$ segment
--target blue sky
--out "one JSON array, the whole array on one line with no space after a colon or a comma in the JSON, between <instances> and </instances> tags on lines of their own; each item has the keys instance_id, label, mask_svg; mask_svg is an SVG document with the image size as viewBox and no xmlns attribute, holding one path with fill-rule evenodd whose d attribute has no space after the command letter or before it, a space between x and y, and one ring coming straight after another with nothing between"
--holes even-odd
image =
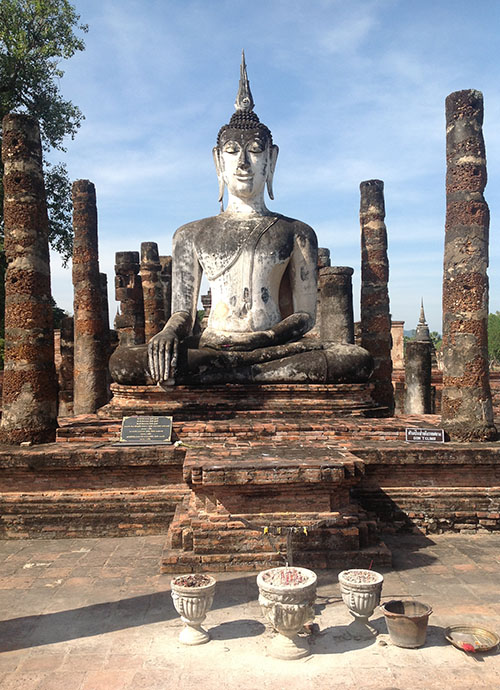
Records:
<instances>
[{"instance_id":1,"label":"blue sky","mask_svg":"<svg viewBox=\"0 0 500 690\"><path fill-rule=\"evenodd\" d=\"M111 315L117 310L114 301L114 251L139 250L141 241L156 241L162 254L170 254L172 233L185 222L218 213L217 184L211 153L219 127L231 117L238 80L241 48L245 49L256 114L269 126L280 151L274 185L275 199L268 207L311 224L317 232L320 246L331 248L332 264L354 267L354 300L358 313L360 260L359 219L359 182L373 178L384 179L390 267L390 296L393 319L405 321L405 329L416 326L422 296L430 329L441 331L441 290L445 208L445 98L451 91L473 88L483 91L485 103L485 134L489 179L485 194L491 210L490 247L490 311L500 310L500 84L498 62L500 26L500 4L495 0L417 0L177 0L78 0L74 4L89 28L85 51L63 64L62 94L80 106L86 118L74 141L68 141L65 159L72 179L88 178L95 183L98 198L100 267L108 274ZM58 304L72 313L71 273L52 257L53 291Z\"/></svg>"}]
</instances>

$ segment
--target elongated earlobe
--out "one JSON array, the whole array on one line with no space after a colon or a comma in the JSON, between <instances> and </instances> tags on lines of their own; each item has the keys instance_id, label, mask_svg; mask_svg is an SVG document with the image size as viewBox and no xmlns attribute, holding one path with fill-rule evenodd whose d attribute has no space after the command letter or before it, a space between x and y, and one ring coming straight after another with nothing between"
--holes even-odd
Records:
<instances>
[{"instance_id":1,"label":"elongated earlobe","mask_svg":"<svg viewBox=\"0 0 500 690\"><path fill-rule=\"evenodd\" d=\"M274 201L273 184L273 179L276 166L279 149L277 145L272 145L270 149L269 156L269 167L266 182L267 189L270 199Z\"/></svg>"},{"instance_id":2,"label":"elongated earlobe","mask_svg":"<svg viewBox=\"0 0 500 690\"><path fill-rule=\"evenodd\" d=\"M222 168L220 158L220 152L219 147L215 146L212 151L218 180L219 191L219 195L218 200L220 204L221 211L225 210L224 209L224 197L225 185L222 172Z\"/></svg>"}]
</instances>

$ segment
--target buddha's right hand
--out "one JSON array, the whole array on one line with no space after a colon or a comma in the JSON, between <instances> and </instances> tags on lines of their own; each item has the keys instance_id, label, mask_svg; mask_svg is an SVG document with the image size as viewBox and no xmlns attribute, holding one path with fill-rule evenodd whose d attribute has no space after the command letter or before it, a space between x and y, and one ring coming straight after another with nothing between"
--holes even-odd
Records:
<instances>
[{"instance_id":1,"label":"buddha's right hand","mask_svg":"<svg viewBox=\"0 0 500 690\"><path fill-rule=\"evenodd\" d=\"M178 311L172 315L161 332L152 337L148 344L148 360L149 370L151 377L157 384L168 380L174 380L177 364L179 343L189 334L191 327L191 318L189 313L182 311Z\"/></svg>"},{"instance_id":2,"label":"buddha's right hand","mask_svg":"<svg viewBox=\"0 0 500 690\"><path fill-rule=\"evenodd\" d=\"M148 344L148 359L150 376L157 384L174 378L177 363L179 339L174 329L166 327L164 330L152 337Z\"/></svg>"}]
</instances>

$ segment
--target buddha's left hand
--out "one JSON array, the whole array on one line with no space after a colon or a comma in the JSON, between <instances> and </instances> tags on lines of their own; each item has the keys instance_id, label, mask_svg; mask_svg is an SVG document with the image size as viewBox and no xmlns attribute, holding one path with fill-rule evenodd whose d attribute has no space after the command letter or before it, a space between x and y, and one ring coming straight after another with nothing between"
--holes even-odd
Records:
<instances>
[{"instance_id":1,"label":"buddha's left hand","mask_svg":"<svg viewBox=\"0 0 500 690\"><path fill-rule=\"evenodd\" d=\"M275 335L272 331L239 332L231 333L219 333L211 331L208 328L203 334L200 344L201 347L208 347L220 350L249 351L260 348L267 347L274 344Z\"/></svg>"}]
</instances>

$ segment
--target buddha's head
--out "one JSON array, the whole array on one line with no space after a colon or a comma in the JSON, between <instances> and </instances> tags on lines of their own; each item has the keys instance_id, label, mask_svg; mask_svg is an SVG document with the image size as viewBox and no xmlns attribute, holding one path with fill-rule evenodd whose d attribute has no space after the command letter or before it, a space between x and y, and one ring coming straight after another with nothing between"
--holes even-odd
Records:
<instances>
[{"instance_id":1,"label":"buddha's head","mask_svg":"<svg viewBox=\"0 0 500 690\"><path fill-rule=\"evenodd\" d=\"M223 126L218 133L217 145L212 149L219 182L219 200L222 204L225 186L227 186L229 193L239 198L247 200L263 196L266 185L271 199L273 199L272 182L278 154L278 147L273 144L271 131L259 119L253 111L254 104L247 76L244 53L242 58L239 88L235 104L236 111L232 116L229 123Z\"/></svg>"}]
</instances>

